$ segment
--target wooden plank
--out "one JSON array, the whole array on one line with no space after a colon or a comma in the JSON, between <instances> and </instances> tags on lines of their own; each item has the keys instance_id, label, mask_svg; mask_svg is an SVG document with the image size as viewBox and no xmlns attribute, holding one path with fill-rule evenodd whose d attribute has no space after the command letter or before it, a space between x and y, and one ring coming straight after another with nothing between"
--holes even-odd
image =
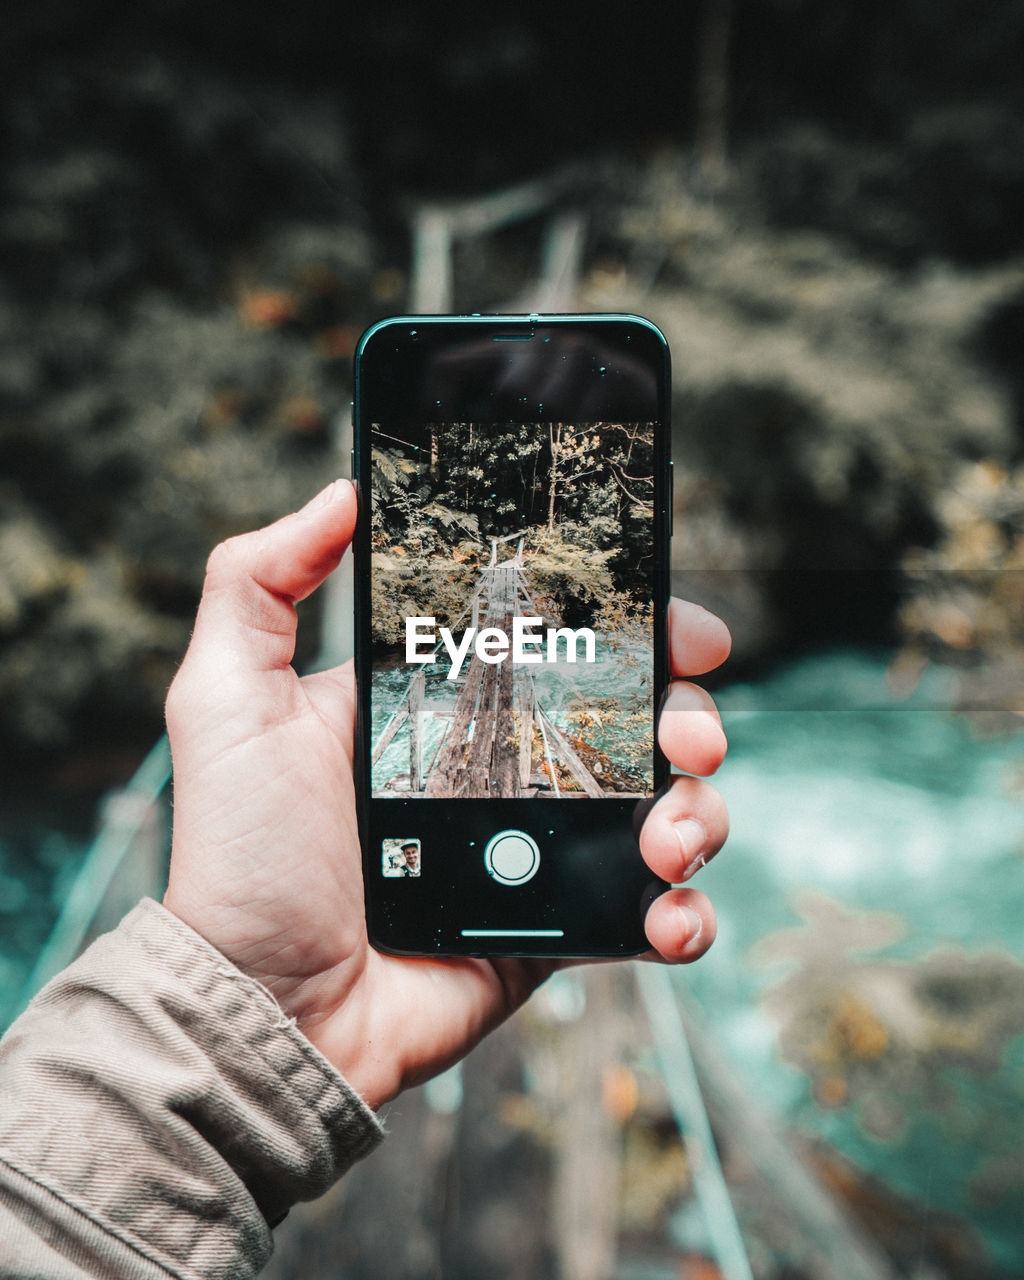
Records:
<instances>
[{"instance_id":1,"label":"wooden plank","mask_svg":"<svg viewBox=\"0 0 1024 1280\"><path fill-rule=\"evenodd\" d=\"M426 781L426 795L436 796L485 797L489 795L516 796L521 788L519 750L515 742L513 709L516 683L510 657L499 663L485 663L473 652L467 660L465 682L457 700L446 741L437 753ZM499 628L509 635L517 592L516 569L513 561L487 568L486 609L483 626ZM509 538L491 540L495 550L497 543Z\"/></svg>"},{"instance_id":2,"label":"wooden plank","mask_svg":"<svg viewBox=\"0 0 1024 1280\"><path fill-rule=\"evenodd\" d=\"M393 739L397 731L409 716L408 696L386 727L373 752L371 760L371 767L375 764Z\"/></svg>"},{"instance_id":3,"label":"wooden plank","mask_svg":"<svg viewBox=\"0 0 1024 1280\"><path fill-rule=\"evenodd\" d=\"M511 751L505 741L510 735L512 697L514 682L508 659L502 664L484 663L474 654L472 661L486 666L464 770L454 789L458 796L485 797L491 795L515 796L516 792L516 767L511 761ZM493 568L485 627L500 627L507 634L510 628L513 597L513 583L510 569L504 565Z\"/></svg>"},{"instance_id":4,"label":"wooden plank","mask_svg":"<svg viewBox=\"0 0 1024 1280\"><path fill-rule=\"evenodd\" d=\"M545 731L558 749L553 753L560 757L570 770L588 796L595 798L603 798L605 793L591 773L587 769L564 734L554 725L538 703L537 710L538 714L543 720Z\"/></svg>"},{"instance_id":5,"label":"wooden plank","mask_svg":"<svg viewBox=\"0 0 1024 1280\"><path fill-rule=\"evenodd\" d=\"M522 675L519 681L520 730L519 755L519 777L520 791L529 786L531 772L534 707L534 684L530 675Z\"/></svg>"},{"instance_id":6,"label":"wooden plank","mask_svg":"<svg viewBox=\"0 0 1024 1280\"><path fill-rule=\"evenodd\" d=\"M490 795L491 762L496 722L495 708L498 680L498 668L493 664L485 664L475 657L474 662L485 668L476 718L473 725L473 734L462 773L455 785L454 794L461 797L485 798Z\"/></svg>"},{"instance_id":7,"label":"wooden plank","mask_svg":"<svg viewBox=\"0 0 1024 1280\"><path fill-rule=\"evenodd\" d=\"M513 709L515 689L515 674L510 655L499 667L498 686L492 756L492 793L504 798L515 798L519 793L520 771L520 746L515 742Z\"/></svg>"},{"instance_id":8,"label":"wooden plank","mask_svg":"<svg viewBox=\"0 0 1024 1280\"><path fill-rule=\"evenodd\" d=\"M505 798L514 798L518 793L518 748L514 738L514 714L515 674L510 653L496 669L496 690L490 771L490 793ZM496 581L495 620L491 625L499 626L507 637L512 631L512 617L515 606L515 571L513 562L507 562Z\"/></svg>"},{"instance_id":9,"label":"wooden plank","mask_svg":"<svg viewBox=\"0 0 1024 1280\"><path fill-rule=\"evenodd\" d=\"M475 715L483 674L484 664L474 657L470 664L470 668L457 700L446 742L439 752L427 782L426 791L427 796L450 796L454 794L454 784L463 764L464 753L470 725Z\"/></svg>"}]
</instances>

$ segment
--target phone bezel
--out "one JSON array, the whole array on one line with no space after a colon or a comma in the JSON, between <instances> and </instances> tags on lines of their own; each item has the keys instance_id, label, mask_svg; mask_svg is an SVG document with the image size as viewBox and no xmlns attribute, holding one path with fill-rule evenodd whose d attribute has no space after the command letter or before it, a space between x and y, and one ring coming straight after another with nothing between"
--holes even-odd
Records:
<instances>
[{"instance_id":1,"label":"phone bezel","mask_svg":"<svg viewBox=\"0 0 1024 1280\"><path fill-rule=\"evenodd\" d=\"M642 921L650 902L666 886L644 867L636 842L642 818L652 801L562 800L372 799L369 772L370 732L369 684L371 667L369 506L372 424L403 408L403 390L397 374L401 366L453 339L522 342L556 336L563 346L584 333L589 353L597 340L621 354L622 365L634 355L653 374L652 413L607 414L602 420L649 420L655 423L654 568L655 623L654 652L655 713L668 680L667 617L671 497L669 349L661 332L646 318L624 313L511 316L394 316L376 323L362 336L355 355L354 472L360 498L355 542L357 718L355 776L370 943L383 952L408 956L629 956L647 950ZM482 828L495 823L489 816L497 805L571 806L580 839L560 837L559 856L581 866L597 868L573 880L568 870L556 896L563 897L583 883L585 908L596 921L592 930L574 926L570 937L459 938L434 922L459 913L457 888L442 901L411 881L403 881L403 891L421 907L411 925L408 910L397 924L386 906L375 836L371 840L371 808L381 803L413 827L429 818L433 830L444 829L457 845L460 823ZM512 383L504 400L490 393L491 421L595 420L550 403L539 415L531 404L520 410L519 386ZM636 864L626 862L623 853L586 852L600 845L610 825ZM654 765L655 794L667 783L668 767L655 742ZM414 418L424 407L405 404L403 410ZM515 891L525 903L528 885ZM454 885L459 873L453 870L448 879ZM554 824L565 826L566 814ZM530 826L523 817L518 829Z\"/></svg>"}]
</instances>

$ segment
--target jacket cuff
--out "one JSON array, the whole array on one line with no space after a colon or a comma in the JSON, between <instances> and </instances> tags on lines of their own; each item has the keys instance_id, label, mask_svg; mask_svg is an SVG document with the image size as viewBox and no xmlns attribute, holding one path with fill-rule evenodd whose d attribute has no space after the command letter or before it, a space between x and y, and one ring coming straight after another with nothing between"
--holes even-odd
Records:
<instances>
[{"instance_id":1,"label":"jacket cuff","mask_svg":"<svg viewBox=\"0 0 1024 1280\"><path fill-rule=\"evenodd\" d=\"M272 1251L268 1223L279 1221L293 1202L318 1196L382 1139L381 1124L333 1067L294 1026L264 987L241 972L199 935L156 902L146 899L41 992L0 1044L0 1158L27 1178L161 1266L181 1275L252 1275Z\"/></svg>"}]
</instances>

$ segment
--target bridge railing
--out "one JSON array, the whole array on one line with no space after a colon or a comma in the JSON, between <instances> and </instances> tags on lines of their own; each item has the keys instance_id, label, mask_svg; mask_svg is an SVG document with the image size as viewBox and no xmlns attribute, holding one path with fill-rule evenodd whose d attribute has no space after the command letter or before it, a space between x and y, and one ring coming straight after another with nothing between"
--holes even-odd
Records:
<instances>
[{"instance_id":1,"label":"bridge railing","mask_svg":"<svg viewBox=\"0 0 1024 1280\"><path fill-rule=\"evenodd\" d=\"M113 927L143 896L160 897L165 887L169 857L169 808L166 796L171 774L170 749L165 735L155 744L127 785L110 794L103 803L99 830L78 869L54 925L25 982L7 1012L6 1022L12 1020L47 982L69 964L93 938Z\"/></svg>"}]
</instances>

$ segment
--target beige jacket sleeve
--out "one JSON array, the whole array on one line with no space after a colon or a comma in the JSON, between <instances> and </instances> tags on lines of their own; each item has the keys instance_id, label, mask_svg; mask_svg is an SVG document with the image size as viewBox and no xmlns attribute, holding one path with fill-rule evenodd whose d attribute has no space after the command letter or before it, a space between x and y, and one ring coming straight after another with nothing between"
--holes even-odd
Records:
<instances>
[{"instance_id":1,"label":"beige jacket sleeve","mask_svg":"<svg viewBox=\"0 0 1024 1280\"><path fill-rule=\"evenodd\" d=\"M334 1069L290 1023L270 995L163 907L146 900L43 990L0 1042L0 1276L36 1280L181 1277L191 1280L243 1280L258 1273L272 1251L270 1228L295 1201L317 1197L381 1139L380 1124Z\"/></svg>"}]
</instances>

